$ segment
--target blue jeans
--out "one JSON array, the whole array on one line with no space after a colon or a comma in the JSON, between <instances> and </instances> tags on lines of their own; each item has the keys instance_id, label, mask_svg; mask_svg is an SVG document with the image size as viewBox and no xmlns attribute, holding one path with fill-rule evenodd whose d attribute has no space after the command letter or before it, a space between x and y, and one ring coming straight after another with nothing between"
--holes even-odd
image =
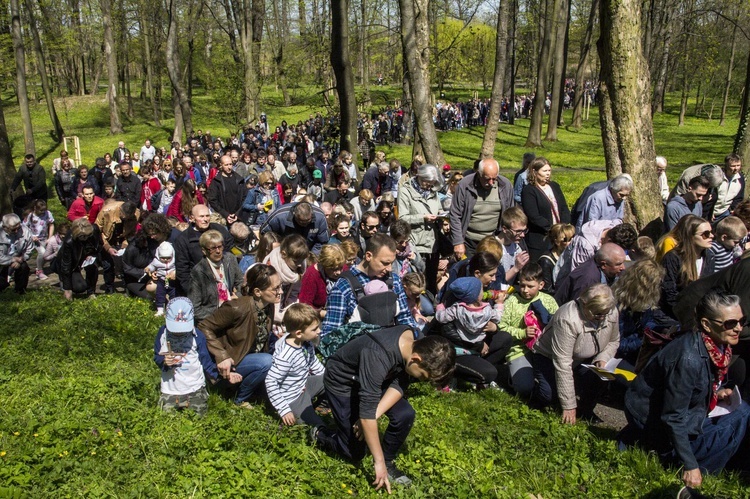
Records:
<instances>
[{"instance_id":1,"label":"blue jeans","mask_svg":"<svg viewBox=\"0 0 750 499\"><path fill-rule=\"evenodd\" d=\"M536 382L531 395L531 405L536 408L544 408L556 402L558 396L557 392L556 373L552 359L537 353L532 353L533 372ZM578 417L587 417L593 414L593 411L602 392L606 387L606 382L601 381L598 376L580 364L572 369L575 383L575 391L579 398L577 406ZM587 359L586 363L590 363L593 359Z\"/></svg>"},{"instance_id":2,"label":"blue jeans","mask_svg":"<svg viewBox=\"0 0 750 499\"><path fill-rule=\"evenodd\" d=\"M253 396L259 387L264 385L266 375L272 365L272 355L265 353L252 353L246 355L235 367L236 371L244 377L239 387L235 400L238 405Z\"/></svg>"}]
</instances>

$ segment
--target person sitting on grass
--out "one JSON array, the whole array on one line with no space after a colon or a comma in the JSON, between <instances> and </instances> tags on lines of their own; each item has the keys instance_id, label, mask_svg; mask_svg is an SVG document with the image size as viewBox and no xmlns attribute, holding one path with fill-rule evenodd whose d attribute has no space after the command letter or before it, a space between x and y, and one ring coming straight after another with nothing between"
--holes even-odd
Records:
<instances>
[{"instance_id":1,"label":"person sitting on grass","mask_svg":"<svg viewBox=\"0 0 750 499\"><path fill-rule=\"evenodd\" d=\"M362 461L368 448L374 460L376 490L384 488L391 493L391 482L406 486L411 485L411 480L395 466L395 459L414 423L415 411L404 397L410 376L420 381L429 381L442 386L452 375L455 364L455 350L445 338L430 336L415 340L413 331L407 326L394 326L360 336L348 342L327 360L324 384L337 429L313 428L310 433L313 442L324 449L332 451L354 462ZM389 418L389 424L381 441L378 429L378 419L384 414Z\"/></svg>"},{"instance_id":2,"label":"person sitting on grass","mask_svg":"<svg viewBox=\"0 0 750 499\"><path fill-rule=\"evenodd\" d=\"M517 280L516 292L511 294L504 302L505 308L499 325L499 329L508 333L513 337L513 345L507 355L506 360L509 370L509 379L511 387L522 399L527 400L531 397L534 386L534 379L532 363L531 347L551 317L558 309L558 305L553 296L542 291L546 284L543 276L544 272L538 263L530 263L519 272ZM526 317L530 310L535 316L528 321ZM536 324L529 324L536 318Z\"/></svg>"},{"instance_id":3,"label":"person sitting on grass","mask_svg":"<svg viewBox=\"0 0 750 499\"><path fill-rule=\"evenodd\" d=\"M304 423L316 428L324 427L324 423L313 407L313 399L324 392L323 377L325 369L316 356L313 344L319 337L321 320L317 311L308 304L296 303L288 308L283 319L287 333L276 342L273 357L273 363L266 376L265 383L270 402L281 418L284 425L290 426L299 423Z\"/></svg>"},{"instance_id":4,"label":"person sitting on grass","mask_svg":"<svg viewBox=\"0 0 750 499\"><path fill-rule=\"evenodd\" d=\"M188 298L181 297L170 300L166 313L166 325L161 327L156 336L154 347L154 360L161 370L161 392L158 404L163 411L190 409L202 416L208 411L208 393L206 389L206 376L214 384L219 378L218 370L208 350L206 338L202 332L194 327L194 314L192 302ZM242 381L240 373L232 372L229 378L230 383L236 384Z\"/></svg>"}]
</instances>

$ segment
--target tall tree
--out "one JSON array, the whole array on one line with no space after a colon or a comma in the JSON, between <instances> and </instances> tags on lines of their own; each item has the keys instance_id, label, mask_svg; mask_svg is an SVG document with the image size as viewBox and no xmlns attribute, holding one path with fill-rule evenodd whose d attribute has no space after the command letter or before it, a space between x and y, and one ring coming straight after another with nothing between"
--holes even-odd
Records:
<instances>
[{"instance_id":1,"label":"tall tree","mask_svg":"<svg viewBox=\"0 0 750 499\"><path fill-rule=\"evenodd\" d=\"M12 152L8 137L4 116L2 101L0 101L0 213L12 213L12 203L10 193L10 187L13 181L16 171L13 161Z\"/></svg>"},{"instance_id":2,"label":"tall tree","mask_svg":"<svg viewBox=\"0 0 750 499\"><path fill-rule=\"evenodd\" d=\"M26 153L35 154L35 142L33 134L33 128L30 113L29 103L26 82L25 53L22 35L20 13L19 0L11 0L10 4L11 10L11 33L15 56L16 72L17 96L22 119L25 149Z\"/></svg>"},{"instance_id":3,"label":"tall tree","mask_svg":"<svg viewBox=\"0 0 750 499\"><path fill-rule=\"evenodd\" d=\"M117 64L114 37L112 27L111 0L100 0L100 5L102 13L102 19L104 34L104 51L106 60L106 64L108 84L107 96L109 105L110 117L110 135L119 134L124 132L121 121L117 100Z\"/></svg>"},{"instance_id":4,"label":"tall tree","mask_svg":"<svg viewBox=\"0 0 750 499\"><path fill-rule=\"evenodd\" d=\"M37 61L37 66L48 111L53 127L53 133L56 140L61 141L64 135L64 131L57 115L47 74L47 61L43 49L40 36L36 25L36 21L34 13L34 3L30 0L25 0L25 4L29 17L29 23L34 45Z\"/></svg>"},{"instance_id":5,"label":"tall tree","mask_svg":"<svg viewBox=\"0 0 750 499\"><path fill-rule=\"evenodd\" d=\"M559 11L559 6L562 0L546 0L542 16L540 19L540 25L544 24L542 41L537 66L537 79L531 119L525 147L541 147L541 135L545 109L545 105L546 93L549 77L550 60L552 41L555 34L554 25L554 14Z\"/></svg>"},{"instance_id":6,"label":"tall tree","mask_svg":"<svg viewBox=\"0 0 750 499\"><path fill-rule=\"evenodd\" d=\"M546 141L557 141L557 130L559 117L562 111L562 102L561 97L564 90L564 85L566 54L566 37L568 25L569 5L569 0L559 0L559 5L555 15L556 22L554 23L555 32L551 100L551 105L548 122L548 126L545 138Z\"/></svg>"},{"instance_id":7,"label":"tall tree","mask_svg":"<svg viewBox=\"0 0 750 499\"><path fill-rule=\"evenodd\" d=\"M511 0L500 0L498 7L498 11L495 58L495 65L492 90L491 95L491 103L481 149L481 159L493 158L499 124L499 120L504 91L508 49L507 41L508 35L508 24L509 10L511 7Z\"/></svg>"},{"instance_id":8,"label":"tall tree","mask_svg":"<svg viewBox=\"0 0 750 499\"><path fill-rule=\"evenodd\" d=\"M144 54L144 63L146 71L146 90L152 109L155 126L160 127L160 115L153 83L154 81L153 68L150 44L149 27L146 20L145 5L139 8L139 18L138 18L141 36L143 42Z\"/></svg>"},{"instance_id":9,"label":"tall tree","mask_svg":"<svg viewBox=\"0 0 750 499\"><path fill-rule=\"evenodd\" d=\"M438 140L432 116L432 109L430 97L429 58L430 58L428 12L429 0L398 0L401 14L401 30L402 46L407 68L412 99L412 106L416 121L416 132L415 149L420 147L427 162L441 167L445 162L442 150Z\"/></svg>"},{"instance_id":10,"label":"tall tree","mask_svg":"<svg viewBox=\"0 0 750 499\"><path fill-rule=\"evenodd\" d=\"M629 200L630 209L638 229L647 228L655 233L661 233L661 219L663 207L657 191L658 181L654 166L655 156L652 121L649 98L650 94L650 80L647 65L642 53L641 21L641 0L601 0L600 22L601 32L597 46L600 58L602 82L606 84L614 130L610 131L616 136L617 158L607 158L607 164L620 162L623 172L631 175L634 182L634 189ZM605 141L605 154L609 155L614 153ZM608 125L602 121L602 128Z\"/></svg>"},{"instance_id":11,"label":"tall tree","mask_svg":"<svg viewBox=\"0 0 750 499\"><path fill-rule=\"evenodd\" d=\"M660 26L658 40L663 40L663 46L657 69L652 101L651 100L652 113L659 112L663 112L664 99L666 92L667 81L674 28L674 24L673 15L676 8L676 0L664 0L661 7Z\"/></svg>"},{"instance_id":12,"label":"tall tree","mask_svg":"<svg viewBox=\"0 0 750 499\"><path fill-rule=\"evenodd\" d=\"M730 59L729 59L722 105L720 121L719 125L724 127L726 116L726 114L730 91L732 78L732 74L734 67L734 60L736 52L737 32L737 25L734 23L731 39Z\"/></svg>"},{"instance_id":13,"label":"tall tree","mask_svg":"<svg viewBox=\"0 0 750 499\"><path fill-rule=\"evenodd\" d=\"M581 128L583 123L582 112L584 104L585 86L585 72L590 52L594 29L599 7L599 0L592 0L591 8L585 33L581 43L580 54L580 58L575 78L575 87L574 102L572 126L577 130Z\"/></svg>"},{"instance_id":14,"label":"tall tree","mask_svg":"<svg viewBox=\"0 0 750 499\"><path fill-rule=\"evenodd\" d=\"M357 144L357 109L353 71L350 60L349 39L349 23L348 18L349 0L331 0L332 23L331 28L331 63L336 79L336 87L338 95L340 108L340 146L342 150L355 151Z\"/></svg>"},{"instance_id":15,"label":"tall tree","mask_svg":"<svg viewBox=\"0 0 750 499\"><path fill-rule=\"evenodd\" d=\"M166 64L169 76L174 92L174 99L179 106L185 133L189 135L193 131L192 122L192 111L188 96L181 79L179 52L179 48L177 43L178 29L178 13L177 4L178 0L169 0L168 19L168 31L166 45ZM178 128L176 125L173 140L182 142L182 133L177 134ZM177 115L174 120L177 122Z\"/></svg>"},{"instance_id":16,"label":"tall tree","mask_svg":"<svg viewBox=\"0 0 750 499\"><path fill-rule=\"evenodd\" d=\"M742 157L744 168L746 174L750 173L750 132L747 127L750 125L750 51L749 53L741 108L740 119L734 145L734 152L738 154Z\"/></svg>"}]
</instances>

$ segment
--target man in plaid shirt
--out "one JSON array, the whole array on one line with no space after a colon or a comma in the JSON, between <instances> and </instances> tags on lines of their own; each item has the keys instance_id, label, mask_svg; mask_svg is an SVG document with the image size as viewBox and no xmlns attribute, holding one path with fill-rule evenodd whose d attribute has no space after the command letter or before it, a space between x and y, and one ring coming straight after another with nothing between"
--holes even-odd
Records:
<instances>
[{"instance_id":1,"label":"man in plaid shirt","mask_svg":"<svg viewBox=\"0 0 750 499\"><path fill-rule=\"evenodd\" d=\"M401 325L406 325L414 330L418 330L416 323L409 310L406 294L398 274L391 274L391 267L396 258L396 243L392 238L384 234L375 234L367 242L366 252L362 261L350 270L363 286L374 279L387 280L390 275L393 281L393 291L397 296L397 311L395 322ZM355 312L358 302L349 280L340 277L327 297L326 314L321 329L321 338L347 322Z\"/></svg>"}]
</instances>

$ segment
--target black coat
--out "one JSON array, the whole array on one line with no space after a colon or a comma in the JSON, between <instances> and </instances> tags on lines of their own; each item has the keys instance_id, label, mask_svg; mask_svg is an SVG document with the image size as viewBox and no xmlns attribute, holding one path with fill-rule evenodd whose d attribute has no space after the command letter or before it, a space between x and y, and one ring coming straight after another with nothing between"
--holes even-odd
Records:
<instances>
[{"instance_id":1,"label":"black coat","mask_svg":"<svg viewBox=\"0 0 750 499\"><path fill-rule=\"evenodd\" d=\"M220 173L215 176L209 187L207 193L208 202L213 210L219 213L225 219L230 215L239 213L247 192L243 178L234 172L229 177L225 177Z\"/></svg>"},{"instance_id":2,"label":"black coat","mask_svg":"<svg viewBox=\"0 0 750 499\"><path fill-rule=\"evenodd\" d=\"M192 268L202 260L204 256L200 247L199 241L201 234L192 224L175 239L173 244L175 252L175 267L177 282L177 288L179 296L187 296L190 290L191 272ZM208 229L218 230L222 235L224 239L224 246L225 252L230 251L234 244L234 240L227 229L223 226L219 224L211 223Z\"/></svg>"},{"instance_id":3,"label":"black coat","mask_svg":"<svg viewBox=\"0 0 750 499\"><path fill-rule=\"evenodd\" d=\"M528 233L526 237L526 241L532 262L536 262L541 255L549 249L550 245L546 238L547 234L553 223L552 205L543 191L535 186L527 185L523 188L521 196L523 209L528 218ZM557 201L560 223L570 223L570 212L560 186L554 181L548 182Z\"/></svg>"}]
</instances>

